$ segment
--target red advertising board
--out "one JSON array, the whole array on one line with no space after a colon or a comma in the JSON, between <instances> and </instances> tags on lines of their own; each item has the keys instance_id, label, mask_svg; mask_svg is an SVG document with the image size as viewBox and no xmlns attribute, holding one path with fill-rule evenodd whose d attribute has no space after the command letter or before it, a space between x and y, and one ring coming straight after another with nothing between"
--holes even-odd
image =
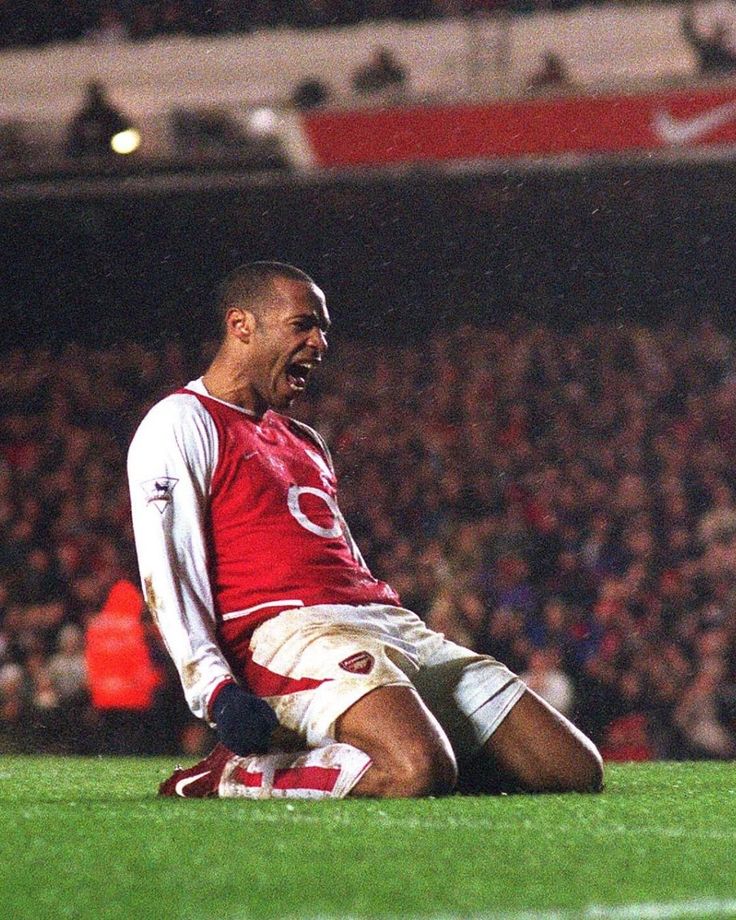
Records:
<instances>
[{"instance_id":1,"label":"red advertising board","mask_svg":"<svg viewBox=\"0 0 736 920\"><path fill-rule=\"evenodd\" d=\"M428 161L469 160L502 157L619 152L736 144L736 83L720 84L714 87L681 89L638 94L615 94L515 100L469 105L450 105L344 111L314 112L305 117L305 129L317 162L321 166L366 166Z\"/></svg>"}]
</instances>

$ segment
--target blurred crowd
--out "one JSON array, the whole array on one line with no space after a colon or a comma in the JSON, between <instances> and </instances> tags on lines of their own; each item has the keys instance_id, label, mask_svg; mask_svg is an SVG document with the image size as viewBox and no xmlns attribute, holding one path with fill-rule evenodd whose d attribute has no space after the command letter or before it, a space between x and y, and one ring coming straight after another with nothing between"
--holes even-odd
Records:
<instances>
[{"instance_id":1,"label":"blurred crowd","mask_svg":"<svg viewBox=\"0 0 736 920\"><path fill-rule=\"evenodd\" d=\"M372 569L398 589L405 604L452 639L500 658L593 736L609 759L728 758L736 754L736 343L706 320L696 329L589 325L566 333L512 319L504 327L443 329L413 347L338 341L298 416L318 428L330 443L341 480L341 507ZM136 424L149 404L200 372L207 358L172 345L154 350L125 342L108 351L70 345L59 351L16 351L6 354L0 368L0 749L105 750L105 712L91 699L88 673L90 628L119 580L137 581L128 508L124 453ZM140 730L130 748L149 752L207 747L209 735L190 718L152 622L142 619L155 677L149 701L133 719Z\"/></svg>"},{"instance_id":2,"label":"blurred crowd","mask_svg":"<svg viewBox=\"0 0 736 920\"><path fill-rule=\"evenodd\" d=\"M30 46L83 39L114 42L130 40L141 41L155 36L183 34L204 35L242 32L279 26L310 27L345 25L384 19L417 20L476 15L498 11L530 12L537 9L566 9L579 5L582 0L255 0L249 3L241 0L97 0L0 0L0 46Z\"/></svg>"}]
</instances>

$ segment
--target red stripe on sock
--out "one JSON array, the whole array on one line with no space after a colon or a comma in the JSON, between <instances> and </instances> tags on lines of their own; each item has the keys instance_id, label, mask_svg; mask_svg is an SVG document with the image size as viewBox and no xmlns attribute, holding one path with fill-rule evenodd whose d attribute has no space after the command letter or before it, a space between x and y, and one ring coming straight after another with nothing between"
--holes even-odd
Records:
<instances>
[{"instance_id":1,"label":"red stripe on sock","mask_svg":"<svg viewBox=\"0 0 736 920\"><path fill-rule=\"evenodd\" d=\"M236 766L233 772L233 778L246 787L261 787L263 782L263 772L257 772L249 771L240 766Z\"/></svg>"},{"instance_id":2,"label":"red stripe on sock","mask_svg":"<svg viewBox=\"0 0 736 920\"><path fill-rule=\"evenodd\" d=\"M341 772L339 768L327 768L311 766L306 767L287 768L275 771L273 789L309 789L330 792L334 789Z\"/></svg>"}]
</instances>

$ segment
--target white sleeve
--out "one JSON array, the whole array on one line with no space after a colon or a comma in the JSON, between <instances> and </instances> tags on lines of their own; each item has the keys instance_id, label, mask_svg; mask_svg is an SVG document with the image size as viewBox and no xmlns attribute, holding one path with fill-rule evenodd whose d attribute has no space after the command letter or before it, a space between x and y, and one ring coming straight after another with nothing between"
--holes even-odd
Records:
<instances>
[{"instance_id":1,"label":"white sleeve","mask_svg":"<svg viewBox=\"0 0 736 920\"><path fill-rule=\"evenodd\" d=\"M213 691L223 680L232 679L232 673L217 643L213 599L209 576L208 544L205 527L211 478L218 456L217 431L209 414L194 396L175 394L155 405L141 423L131 443L128 455L128 472L134 534L142 585L148 605L179 673L189 707L196 716L207 719L207 705Z\"/></svg>"}]
</instances>

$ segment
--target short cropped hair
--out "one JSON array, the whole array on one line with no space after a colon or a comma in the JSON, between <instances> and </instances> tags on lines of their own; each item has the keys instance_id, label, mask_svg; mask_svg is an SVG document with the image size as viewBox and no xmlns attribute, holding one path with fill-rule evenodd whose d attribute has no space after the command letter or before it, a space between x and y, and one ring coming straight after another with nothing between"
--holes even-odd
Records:
<instances>
[{"instance_id":1,"label":"short cropped hair","mask_svg":"<svg viewBox=\"0 0 736 920\"><path fill-rule=\"evenodd\" d=\"M227 311L231 308L236 307L248 310L258 317L262 313L263 302L271 292L273 283L277 278L286 278L309 284L314 284L313 279L300 269L290 264L274 261L257 261L240 265L227 275L217 288L215 300L219 328L223 329Z\"/></svg>"}]
</instances>

